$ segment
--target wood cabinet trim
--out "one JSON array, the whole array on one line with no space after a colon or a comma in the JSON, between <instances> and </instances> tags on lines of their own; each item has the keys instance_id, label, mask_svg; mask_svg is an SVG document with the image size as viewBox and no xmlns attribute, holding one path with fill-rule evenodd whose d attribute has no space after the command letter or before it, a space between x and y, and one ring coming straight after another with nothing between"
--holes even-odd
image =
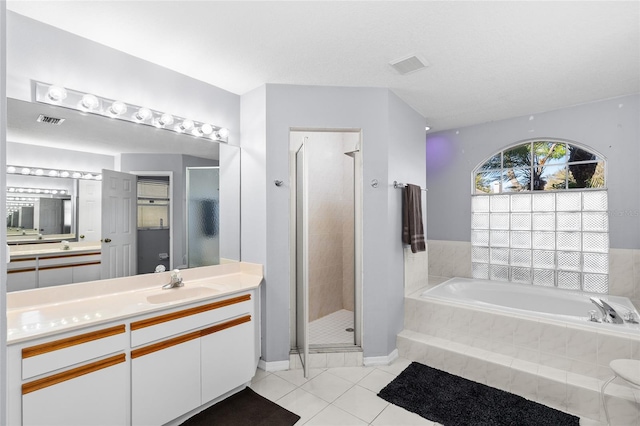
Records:
<instances>
[{"instance_id":1,"label":"wood cabinet trim","mask_svg":"<svg viewBox=\"0 0 640 426\"><path fill-rule=\"evenodd\" d=\"M68 258L87 256L90 256L101 255L101 251L93 251L95 252L78 253L72 254L52 255L54 256L44 255L38 256L39 260L42 261L53 259Z\"/></svg>"},{"instance_id":2,"label":"wood cabinet trim","mask_svg":"<svg viewBox=\"0 0 640 426\"><path fill-rule=\"evenodd\" d=\"M202 337L221 331L225 329L233 327L251 321L251 315L245 315L245 316L233 319L220 324L215 325L204 329L200 331Z\"/></svg>"},{"instance_id":3,"label":"wood cabinet trim","mask_svg":"<svg viewBox=\"0 0 640 426\"><path fill-rule=\"evenodd\" d=\"M30 268L24 268L7 270L7 274L19 273L26 272L35 272L37 269L34 267Z\"/></svg>"},{"instance_id":4,"label":"wood cabinet trim","mask_svg":"<svg viewBox=\"0 0 640 426\"><path fill-rule=\"evenodd\" d=\"M40 271L58 269L73 267L87 266L96 265L100 265L102 261L97 261L93 262L85 262L81 263L65 264L60 265L42 266L37 269Z\"/></svg>"},{"instance_id":5,"label":"wood cabinet trim","mask_svg":"<svg viewBox=\"0 0 640 426\"><path fill-rule=\"evenodd\" d=\"M251 294L246 294L244 295L218 301L208 304L171 313L133 322L130 325L132 331L152 326L166 322L212 310L239 303L251 300Z\"/></svg>"},{"instance_id":6,"label":"wood cabinet trim","mask_svg":"<svg viewBox=\"0 0 640 426\"><path fill-rule=\"evenodd\" d=\"M245 315L245 316L233 319L204 329L189 333L137 349L131 351L131 359L133 359L159 351L192 340L202 337L251 321L251 315Z\"/></svg>"},{"instance_id":7,"label":"wood cabinet trim","mask_svg":"<svg viewBox=\"0 0 640 426\"><path fill-rule=\"evenodd\" d=\"M198 331L189 333L170 339L154 344L137 349L131 351L131 359L134 359L155 352L180 344L184 343L188 341L196 339L200 337L200 331Z\"/></svg>"},{"instance_id":8,"label":"wood cabinet trim","mask_svg":"<svg viewBox=\"0 0 640 426\"><path fill-rule=\"evenodd\" d=\"M22 349L22 357L23 359L44 354L50 352L89 342L127 332L124 324L108 328L78 335L25 348Z\"/></svg>"},{"instance_id":9,"label":"wood cabinet trim","mask_svg":"<svg viewBox=\"0 0 640 426\"><path fill-rule=\"evenodd\" d=\"M126 361L126 355L122 353L117 355L88 364L69 370L30 382L24 383L22 386L22 395L24 395L48 387L91 373L122 363Z\"/></svg>"}]
</instances>

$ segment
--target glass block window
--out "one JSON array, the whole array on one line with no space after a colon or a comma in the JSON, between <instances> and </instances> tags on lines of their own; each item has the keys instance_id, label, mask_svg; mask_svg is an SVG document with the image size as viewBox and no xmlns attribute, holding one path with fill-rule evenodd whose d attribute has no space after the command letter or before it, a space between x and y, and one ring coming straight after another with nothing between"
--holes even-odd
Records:
<instances>
[{"instance_id":1,"label":"glass block window","mask_svg":"<svg viewBox=\"0 0 640 426\"><path fill-rule=\"evenodd\" d=\"M605 161L601 156L567 142L548 140L534 140L510 147L493 156L473 171L473 190L471 208L472 269L474 278L486 278L541 286L601 293L608 293L609 236L608 231L608 201L605 183Z\"/></svg>"}]
</instances>

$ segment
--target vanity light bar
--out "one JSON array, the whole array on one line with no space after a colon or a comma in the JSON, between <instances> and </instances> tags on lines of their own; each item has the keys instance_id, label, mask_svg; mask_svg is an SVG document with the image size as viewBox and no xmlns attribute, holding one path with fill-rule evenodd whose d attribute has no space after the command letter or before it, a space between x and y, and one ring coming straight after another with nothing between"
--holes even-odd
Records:
<instances>
[{"instance_id":1,"label":"vanity light bar","mask_svg":"<svg viewBox=\"0 0 640 426\"><path fill-rule=\"evenodd\" d=\"M35 82L36 96L36 101L47 104L54 105L103 116L155 127L161 129L168 130L192 136L205 138L224 143L228 143L229 130L224 128L155 110L117 100L111 99L58 86L40 82Z\"/></svg>"},{"instance_id":2,"label":"vanity light bar","mask_svg":"<svg viewBox=\"0 0 640 426\"><path fill-rule=\"evenodd\" d=\"M8 187L7 192L12 194L27 194L38 195L36 194L45 195L68 195L68 191L64 189L39 188L23 187Z\"/></svg>"},{"instance_id":3,"label":"vanity light bar","mask_svg":"<svg viewBox=\"0 0 640 426\"><path fill-rule=\"evenodd\" d=\"M8 165L6 171L9 174L13 174L29 176L54 177L59 178L85 179L88 180L102 180L102 175L98 173L92 172L68 170L68 169L61 170L51 169L46 169L35 167L31 167Z\"/></svg>"}]
</instances>

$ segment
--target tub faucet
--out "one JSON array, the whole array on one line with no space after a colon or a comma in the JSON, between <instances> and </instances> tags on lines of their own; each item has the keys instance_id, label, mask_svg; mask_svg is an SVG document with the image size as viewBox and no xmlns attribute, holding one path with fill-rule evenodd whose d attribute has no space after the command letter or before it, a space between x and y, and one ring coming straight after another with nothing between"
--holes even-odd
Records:
<instances>
[{"instance_id":1,"label":"tub faucet","mask_svg":"<svg viewBox=\"0 0 640 426\"><path fill-rule=\"evenodd\" d=\"M592 297L591 296L590 301L595 304L600 311L602 315L602 321L605 322L619 324L623 324L624 321L612 307L600 298Z\"/></svg>"},{"instance_id":2,"label":"tub faucet","mask_svg":"<svg viewBox=\"0 0 640 426\"><path fill-rule=\"evenodd\" d=\"M183 280L178 269L174 269L171 273L171 278L170 283L166 284L162 286L162 289L170 289L184 286Z\"/></svg>"}]
</instances>

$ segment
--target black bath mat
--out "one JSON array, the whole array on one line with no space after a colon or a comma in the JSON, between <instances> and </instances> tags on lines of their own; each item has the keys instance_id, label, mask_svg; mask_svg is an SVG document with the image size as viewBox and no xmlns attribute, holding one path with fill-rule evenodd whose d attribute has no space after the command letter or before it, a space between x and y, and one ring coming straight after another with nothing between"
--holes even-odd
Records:
<instances>
[{"instance_id":1,"label":"black bath mat","mask_svg":"<svg viewBox=\"0 0 640 426\"><path fill-rule=\"evenodd\" d=\"M229 397L206 409L185 421L180 426L290 426L295 424L301 417L289 411L252 391L249 387Z\"/></svg>"},{"instance_id":2,"label":"black bath mat","mask_svg":"<svg viewBox=\"0 0 640 426\"><path fill-rule=\"evenodd\" d=\"M432 421L449 426L579 426L579 418L501 390L435 369L419 363L413 362L395 379L379 392L379 396L387 401Z\"/></svg>"}]
</instances>

